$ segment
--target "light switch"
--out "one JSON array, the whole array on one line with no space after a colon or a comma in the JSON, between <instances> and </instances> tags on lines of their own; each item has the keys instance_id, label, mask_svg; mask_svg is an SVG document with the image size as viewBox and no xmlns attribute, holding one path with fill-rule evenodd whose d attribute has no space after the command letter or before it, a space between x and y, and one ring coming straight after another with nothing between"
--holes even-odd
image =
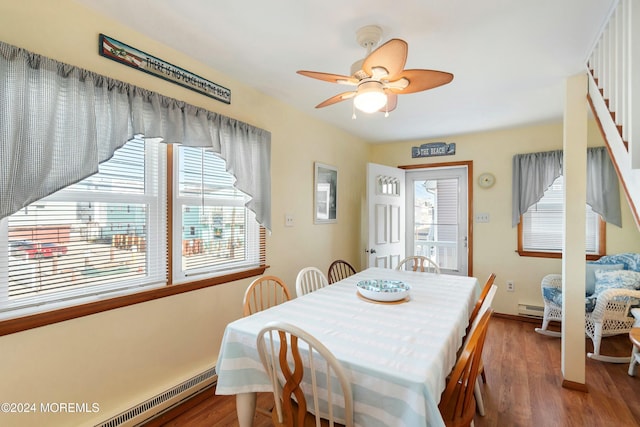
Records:
<instances>
[{"instance_id":1,"label":"light switch","mask_svg":"<svg viewBox=\"0 0 640 427\"><path fill-rule=\"evenodd\" d=\"M489 213L477 213L475 216L475 222L478 223L487 223L490 221L490 217Z\"/></svg>"}]
</instances>

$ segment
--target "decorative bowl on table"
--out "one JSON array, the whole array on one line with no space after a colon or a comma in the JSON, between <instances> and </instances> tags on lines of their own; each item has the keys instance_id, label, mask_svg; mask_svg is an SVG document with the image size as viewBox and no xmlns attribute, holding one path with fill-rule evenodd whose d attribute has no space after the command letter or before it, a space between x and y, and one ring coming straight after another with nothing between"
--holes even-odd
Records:
<instances>
[{"instance_id":1,"label":"decorative bowl on table","mask_svg":"<svg viewBox=\"0 0 640 427\"><path fill-rule=\"evenodd\" d=\"M357 283L357 291L364 297L376 301L397 301L405 299L409 294L411 286L401 281L393 280L387 280L371 279L369 280L364 280Z\"/></svg>"}]
</instances>

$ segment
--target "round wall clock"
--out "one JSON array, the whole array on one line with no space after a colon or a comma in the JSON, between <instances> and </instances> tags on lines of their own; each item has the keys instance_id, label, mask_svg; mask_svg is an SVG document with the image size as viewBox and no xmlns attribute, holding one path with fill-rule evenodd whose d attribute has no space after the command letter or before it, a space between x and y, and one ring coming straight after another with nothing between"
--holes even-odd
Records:
<instances>
[{"instance_id":1,"label":"round wall clock","mask_svg":"<svg viewBox=\"0 0 640 427\"><path fill-rule=\"evenodd\" d=\"M482 173L478 178L478 185L483 188L489 188L493 186L495 182L495 177L493 174L489 173Z\"/></svg>"}]
</instances>

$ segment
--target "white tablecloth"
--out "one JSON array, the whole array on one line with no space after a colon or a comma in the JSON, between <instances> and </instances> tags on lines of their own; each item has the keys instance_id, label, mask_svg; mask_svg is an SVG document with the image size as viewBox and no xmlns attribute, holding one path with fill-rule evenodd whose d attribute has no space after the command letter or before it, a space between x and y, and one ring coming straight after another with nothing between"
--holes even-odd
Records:
<instances>
[{"instance_id":1,"label":"white tablecloth","mask_svg":"<svg viewBox=\"0 0 640 427\"><path fill-rule=\"evenodd\" d=\"M456 351L460 346L480 287L476 278L439 274L408 272L377 268L370 268L335 284L269 309L230 323L226 328L217 365L218 380L215 392L220 395L271 391L270 383L260 361L256 347L256 334L266 323L276 320L286 321L302 328L323 342L347 370L352 380L356 426L364 427L389 426L397 427L444 426L437 406L448 376L456 361ZM379 304L366 301L357 296L356 283L364 279L378 279L401 280L412 286L410 301L399 304Z\"/></svg>"}]
</instances>

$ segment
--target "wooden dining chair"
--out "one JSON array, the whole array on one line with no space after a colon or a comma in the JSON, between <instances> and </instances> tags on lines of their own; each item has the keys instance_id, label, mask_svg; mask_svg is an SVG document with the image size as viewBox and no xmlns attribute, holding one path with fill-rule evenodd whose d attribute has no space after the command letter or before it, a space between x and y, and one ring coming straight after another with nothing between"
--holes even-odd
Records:
<instances>
[{"instance_id":1,"label":"wooden dining chair","mask_svg":"<svg viewBox=\"0 0 640 427\"><path fill-rule=\"evenodd\" d=\"M281 278L272 275L259 277L252 281L246 290L243 299L243 315L247 316L282 303L291 299L289 291L287 286ZM256 412L268 416L272 416L273 407L269 408L256 407Z\"/></svg>"},{"instance_id":2,"label":"wooden dining chair","mask_svg":"<svg viewBox=\"0 0 640 427\"><path fill-rule=\"evenodd\" d=\"M281 278L274 276L263 276L253 280L246 290L243 299L243 315L247 316L279 304L286 301L290 300L291 298L288 288Z\"/></svg>"},{"instance_id":3,"label":"wooden dining chair","mask_svg":"<svg viewBox=\"0 0 640 427\"><path fill-rule=\"evenodd\" d=\"M470 331L474 328L485 313L491 308L493 300L498 288L496 284L491 284L473 320L470 320L467 337L470 337ZM479 371L480 377L476 380L475 389L475 393L476 405L478 412L481 416L485 415L484 401L480 384L480 378L486 384L487 380L483 361L481 357Z\"/></svg>"},{"instance_id":4,"label":"wooden dining chair","mask_svg":"<svg viewBox=\"0 0 640 427\"><path fill-rule=\"evenodd\" d=\"M296 293L298 297L302 296L309 293L326 286L329 284L327 279L322 271L315 267L304 267L298 274L296 278Z\"/></svg>"},{"instance_id":5,"label":"wooden dining chair","mask_svg":"<svg viewBox=\"0 0 640 427\"><path fill-rule=\"evenodd\" d=\"M481 357L490 318L494 310L488 309L479 319L470 332L470 335L450 375L438 406L446 427L467 427L472 424L476 410L476 403L474 393L481 361Z\"/></svg>"},{"instance_id":6,"label":"wooden dining chair","mask_svg":"<svg viewBox=\"0 0 640 427\"><path fill-rule=\"evenodd\" d=\"M482 306L494 283L496 277L496 273L491 273L481 291L480 296L474 307L474 308L469 318L469 325L467 328L467 334L470 329L472 324L475 320L479 313Z\"/></svg>"},{"instance_id":7,"label":"wooden dining chair","mask_svg":"<svg viewBox=\"0 0 640 427\"><path fill-rule=\"evenodd\" d=\"M497 287L494 283L496 277L495 273L491 273L482 289L480 296L474 307L473 311L469 318L469 324L467 327L466 335L468 340L470 331L486 311L491 307L494 296L497 291ZM475 393L476 405L478 412L481 416L485 415L484 401L483 398L479 378L475 385ZM480 377L485 384L486 382L486 375L483 362L481 360L479 369ZM461 351L464 347L464 343L460 350Z\"/></svg>"},{"instance_id":8,"label":"wooden dining chair","mask_svg":"<svg viewBox=\"0 0 640 427\"><path fill-rule=\"evenodd\" d=\"M400 262L396 268L396 270L407 270L423 272L430 272L440 274L440 269L438 265L433 261L429 258L424 256L410 256L405 258Z\"/></svg>"},{"instance_id":9,"label":"wooden dining chair","mask_svg":"<svg viewBox=\"0 0 640 427\"><path fill-rule=\"evenodd\" d=\"M328 270L328 283L331 284L348 277L356 273L355 268L351 264L346 261L342 260L334 260L331 264Z\"/></svg>"},{"instance_id":10,"label":"wooden dining chair","mask_svg":"<svg viewBox=\"0 0 640 427\"><path fill-rule=\"evenodd\" d=\"M341 364L323 344L310 334L296 326L282 321L268 323L259 333L257 339L257 346L261 361L271 381L274 395L275 409L272 413L272 420L275 426L299 427L324 426L353 426L353 399L350 381ZM306 396L301 386L303 382L310 395Z\"/></svg>"}]
</instances>

